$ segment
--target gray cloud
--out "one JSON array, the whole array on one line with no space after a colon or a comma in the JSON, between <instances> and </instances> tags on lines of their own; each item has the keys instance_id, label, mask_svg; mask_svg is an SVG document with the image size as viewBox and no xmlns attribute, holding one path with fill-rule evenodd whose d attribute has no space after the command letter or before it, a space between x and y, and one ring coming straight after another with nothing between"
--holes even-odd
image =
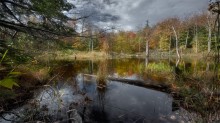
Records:
<instances>
[{"instance_id":1,"label":"gray cloud","mask_svg":"<svg viewBox=\"0 0 220 123\"><path fill-rule=\"evenodd\" d=\"M175 16L182 17L183 17L190 14L199 12L203 11L207 9L209 0L78 0L78 7L81 14L89 14L93 15L89 18L91 22L99 24L102 26L111 24L121 28L123 30L133 30L137 28L137 26L142 26L145 24L146 20L149 20L150 24L155 24L160 21L166 18ZM77 0L71 0L76 2Z\"/></svg>"}]
</instances>

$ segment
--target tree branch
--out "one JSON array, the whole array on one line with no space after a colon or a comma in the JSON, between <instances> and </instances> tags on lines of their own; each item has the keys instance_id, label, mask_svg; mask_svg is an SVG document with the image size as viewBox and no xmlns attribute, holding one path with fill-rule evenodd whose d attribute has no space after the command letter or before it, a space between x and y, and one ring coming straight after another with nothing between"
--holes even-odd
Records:
<instances>
[{"instance_id":1,"label":"tree branch","mask_svg":"<svg viewBox=\"0 0 220 123\"><path fill-rule=\"evenodd\" d=\"M36 31L43 32L56 35L66 35L64 36L72 35L72 36L76 34L77 33L71 34L67 34L67 32L62 33L56 32L53 30L39 29L41 28L32 27L21 24L17 24L15 23L2 20L0 20L0 26L1 26L11 29L21 32L23 32L27 33L29 31Z\"/></svg>"},{"instance_id":2,"label":"tree branch","mask_svg":"<svg viewBox=\"0 0 220 123\"><path fill-rule=\"evenodd\" d=\"M8 3L9 3L18 7L26 9L31 9L26 6L29 6L30 8L30 5L24 6L15 2L10 1L6 0L3 2Z\"/></svg>"},{"instance_id":3,"label":"tree branch","mask_svg":"<svg viewBox=\"0 0 220 123\"><path fill-rule=\"evenodd\" d=\"M21 22L14 14L7 6L4 2L1 2L4 7L8 10L7 13L8 13L12 16L13 16L14 19L18 21L18 22L22 24Z\"/></svg>"}]
</instances>

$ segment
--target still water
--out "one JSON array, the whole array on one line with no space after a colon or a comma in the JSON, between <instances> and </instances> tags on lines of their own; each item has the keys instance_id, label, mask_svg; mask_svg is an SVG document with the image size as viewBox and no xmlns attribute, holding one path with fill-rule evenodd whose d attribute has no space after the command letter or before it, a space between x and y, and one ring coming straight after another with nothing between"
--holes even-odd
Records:
<instances>
[{"instance_id":1,"label":"still water","mask_svg":"<svg viewBox=\"0 0 220 123\"><path fill-rule=\"evenodd\" d=\"M116 60L94 61L91 60L87 61L71 61L64 64L56 62L52 68L51 76L57 75L57 77L35 91L34 97L28 101L29 102L12 111L18 113L19 117L14 114L4 114L4 118L13 120L15 122L39 121L46 122L70 122L72 109L76 109L78 120L73 121L76 123L80 122L115 123L147 123L160 122L162 123L190 121L190 119L183 118L180 113L175 113L181 110L181 107L175 107L175 100L170 93L166 93L156 89L137 86L134 84L122 82L119 80L127 80L148 82L153 84L164 83L171 80L176 80L175 76L173 76L177 66L180 76L184 71L187 75L193 76L202 74L209 71L214 68L212 63L190 62L181 62L176 65L176 61L159 60L161 61L150 61L143 59L118 59ZM98 86L97 78L100 74L105 76L105 88L99 89ZM117 78L119 81L113 81L106 79L109 77ZM0 122L13 122L0 119ZM186 110L185 117L189 114Z\"/></svg>"}]
</instances>

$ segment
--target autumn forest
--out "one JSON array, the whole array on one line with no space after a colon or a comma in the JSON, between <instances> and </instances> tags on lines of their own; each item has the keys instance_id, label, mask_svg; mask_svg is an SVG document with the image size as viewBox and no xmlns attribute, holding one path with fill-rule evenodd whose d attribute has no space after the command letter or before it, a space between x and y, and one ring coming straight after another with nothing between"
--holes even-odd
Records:
<instances>
[{"instance_id":1,"label":"autumn forest","mask_svg":"<svg viewBox=\"0 0 220 123\"><path fill-rule=\"evenodd\" d=\"M165 2L161 0L156 1L144 0L123 0L119 1L111 0L17 0L0 0L0 122L5 123L88 123L146 123L174 123L178 122L197 123L216 123L220 121L220 63L220 0L194 0L190 1L172 0Z\"/></svg>"}]
</instances>

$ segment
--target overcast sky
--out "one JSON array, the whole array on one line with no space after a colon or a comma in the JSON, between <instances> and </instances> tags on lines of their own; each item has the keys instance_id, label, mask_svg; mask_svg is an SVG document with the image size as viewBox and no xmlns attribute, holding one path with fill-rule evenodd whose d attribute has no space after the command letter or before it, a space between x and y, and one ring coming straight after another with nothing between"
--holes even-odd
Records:
<instances>
[{"instance_id":1,"label":"overcast sky","mask_svg":"<svg viewBox=\"0 0 220 123\"><path fill-rule=\"evenodd\" d=\"M87 20L101 27L112 26L116 26L116 27L121 29L122 30L136 30L137 28L141 28L146 22L146 20L149 20L149 23L152 25L164 19L175 16L183 17L191 14L196 13L207 10L209 0L68 0L70 1L76 5L77 9L81 16L84 15L92 15Z\"/></svg>"}]
</instances>

